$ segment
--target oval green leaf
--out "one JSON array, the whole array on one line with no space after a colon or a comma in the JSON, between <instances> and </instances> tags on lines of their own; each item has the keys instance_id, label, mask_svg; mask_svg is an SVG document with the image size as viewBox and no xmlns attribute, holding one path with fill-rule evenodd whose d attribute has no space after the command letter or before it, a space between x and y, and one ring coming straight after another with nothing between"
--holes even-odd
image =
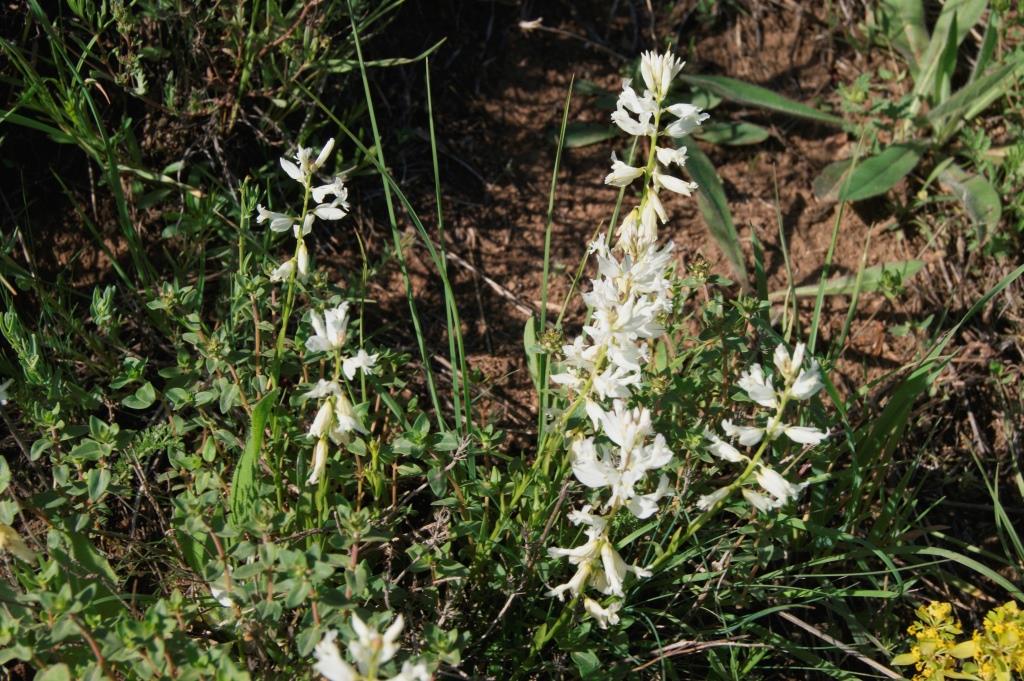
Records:
<instances>
[{"instance_id":1,"label":"oval green leaf","mask_svg":"<svg viewBox=\"0 0 1024 681\"><path fill-rule=\"evenodd\" d=\"M617 137L617 129L613 126L600 123L592 123L574 122L566 125L564 144L565 148L581 148L605 141ZM552 138L557 144L557 133Z\"/></svg>"},{"instance_id":2,"label":"oval green leaf","mask_svg":"<svg viewBox=\"0 0 1024 681\"><path fill-rule=\"evenodd\" d=\"M884 194L914 169L920 160L923 150L922 145L913 142L891 145L878 154L868 157L855 165L842 181L838 197L840 201L857 201Z\"/></svg>"},{"instance_id":3,"label":"oval green leaf","mask_svg":"<svg viewBox=\"0 0 1024 681\"><path fill-rule=\"evenodd\" d=\"M734 121L704 124L694 135L703 141L715 144L736 145L747 145L760 143L766 139L769 134L768 130L755 124L742 121Z\"/></svg>"}]
</instances>

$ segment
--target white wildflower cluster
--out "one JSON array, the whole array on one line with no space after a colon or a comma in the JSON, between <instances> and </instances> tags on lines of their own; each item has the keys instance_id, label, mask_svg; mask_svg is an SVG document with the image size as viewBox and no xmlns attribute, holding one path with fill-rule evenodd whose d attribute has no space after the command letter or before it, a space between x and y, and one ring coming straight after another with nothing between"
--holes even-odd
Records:
<instances>
[{"instance_id":1,"label":"white wildflower cluster","mask_svg":"<svg viewBox=\"0 0 1024 681\"><path fill-rule=\"evenodd\" d=\"M654 432L649 409L626 406L643 383L643 367L650 359L652 341L664 332L659 319L672 309L672 244L659 248L657 226L668 218L658 194L662 188L688 196L697 185L668 174L673 164L681 168L685 163L685 149L657 146L660 133L678 137L689 133L708 117L689 104L664 105L668 89L684 63L669 54L659 55L652 52L642 55L641 72L646 89L639 97L627 79L611 119L628 134L649 139L649 153L646 167L633 167L615 158L606 183L623 188L639 178L644 183L639 204L628 212L618 228L618 241L613 249L601 240L589 245L598 265L591 290L583 296L591 312L582 334L563 348L564 360L561 371L552 376L552 381L570 390L585 407L594 433L576 438L569 447L574 476L587 487L607 490L610 496L595 510L589 504L569 515L572 523L584 526L587 542L576 548L549 548L551 557L566 557L577 569L571 580L550 590L549 594L563 599L566 592L583 599L584 610L603 628L618 622L621 599L604 605L584 595L588 586L605 595L624 598L623 583L628 571L639 577L650 576L645 569L624 563L607 533L613 514L624 508L639 520L656 513L660 499L669 494L669 479L662 473L655 484L647 475L666 466L673 456L663 436ZM669 114L676 119L662 131L662 114Z\"/></svg>"},{"instance_id":2,"label":"white wildflower cluster","mask_svg":"<svg viewBox=\"0 0 1024 681\"><path fill-rule=\"evenodd\" d=\"M315 218L331 221L339 220L347 214L349 207L347 200L348 193L341 177L336 177L326 184L313 187L316 174L322 168L334 147L333 137L324 146L314 159L312 148L299 147L294 160L281 158L280 163L284 171L289 177L302 185L304 190L303 209L299 216L269 211L261 205L257 206L257 224L268 222L270 229L276 232L292 230L296 239L296 248L293 256L272 271L270 279L275 282L285 282L296 276L304 280L309 273L309 253L303 238L311 232ZM315 204L310 211L310 197Z\"/></svg>"},{"instance_id":3,"label":"white wildflower cluster","mask_svg":"<svg viewBox=\"0 0 1024 681\"><path fill-rule=\"evenodd\" d=\"M737 425L730 419L722 420L721 427L727 439L722 438L710 431L705 432L709 452L726 462L746 464L757 484L766 494L746 486L743 479L699 498L698 507L706 511L726 499L734 489L739 488L747 502L762 512L779 508L798 497L805 485L792 483L764 462L762 457L769 443L784 435L795 443L811 446L817 445L827 437L828 433L813 427L785 424L784 415L787 404L792 400L803 401L809 399L823 387L819 366L813 358L803 367L806 350L804 343L797 343L791 356L784 344L779 344L774 351L775 378L782 380L782 388L777 390L773 377L767 376L761 365L756 363L742 374L738 384L755 404L768 411L757 419L762 425ZM759 447L752 458L742 453L732 442L742 447Z\"/></svg>"},{"instance_id":4,"label":"white wildflower cluster","mask_svg":"<svg viewBox=\"0 0 1024 681\"><path fill-rule=\"evenodd\" d=\"M325 468L330 440L336 445L348 444L353 432L367 433L347 396L344 385L340 381L340 375L330 381L320 379L312 389L304 394L302 398L320 400L320 405L308 433L315 442L312 464L308 484L317 484ZM368 354L363 348L350 358L344 355L343 350L347 337L348 313L348 303L344 302L335 308L326 310L322 316L315 312L310 312L315 334L306 340L306 349L311 352L333 352L337 369L348 381L353 379L358 371L370 372L376 364L378 354Z\"/></svg>"},{"instance_id":5,"label":"white wildflower cluster","mask_svg":"<svg viewBox=\"0 0 1024 681\"><path fill-rule=\"evenodd\" d=\"M397 616L392 624L382 633L367 624L357 615L353 614L351 625L356 637L348 642L348 653L355 662L355 667L345 660L336 642L338 631L328 631L313 652L317 661L313 669L329 681L429 681L430 674L424 662L404 662L399 672L391 677L380 676L380 668L393 659L400 649L397 642L404 625L402 615Z\"/></svg>"},{"instance_id":6,"label":"white wildflower cluster","mask_svg":"<svg viewBox=\"0 0 1024 681\"><path fill-rule=\"evenodd\" d=\"M315 334L306 339L305 346L309 353L328 353L333 355L335 369L332 381L321 379L303 396L303 400L316 399L319 405L308 435L315 441L308 485L318 484L325 470L330 441L337 445L347 444L354 432L367 432L353 407L341 378L352 380L358 371L369 372L375 367L378 355L367 353L362 347L353 355L345 354L344 349L348 336L348 302L322 312L310 311L310 320ZM258 205L257 223L268 222L272 230L281 232L293 229L297 242L294 256L273 271L270 277L272 281L294 283L294 277L305 278L309 272L308 253L303 237L310 233L315 218L326 220L340 220L349 211L348 194L341 177L336 177L326 184L313 186L314 177L323 166L334 147L334 140L330 139L314 159L312 148L299 148L294 161L284 158L279 161L285 173L304 187L303 209L298 217L272 212ZM315 205L310 209L310 197Z\"/></svg>"}]
</instances>

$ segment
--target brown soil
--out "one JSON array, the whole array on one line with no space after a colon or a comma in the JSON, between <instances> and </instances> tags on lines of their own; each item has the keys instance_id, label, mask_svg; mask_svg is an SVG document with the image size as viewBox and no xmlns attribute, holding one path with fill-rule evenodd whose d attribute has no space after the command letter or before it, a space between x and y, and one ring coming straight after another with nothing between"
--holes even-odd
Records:
<instances>
[{"instance_id":1,"label":"brown soil","mask_svg":"<svg viewBox=\"0 0 1024 681\"><path fill-rule=\"evenodd\" d=\"M458 289L472 366L485 376L483 406L508 428L528 430L532 425L533 390L525 366L521 332L530 313L540 307L544 238L556 134L571 79L588 80L614 92L620 88L627 57L614 54L631 24L624 18L613 20L609 42L592 43L579 16L544 18L545 30L521 30L517 21L536 17L526 12L488 25L498 48L480 58L474 81L456 67L434 75L435 112L448 246L462 264L449 263ZM769 126L773 135L761 145L740 147L702 145L722 179L747 258L752 263L752 233L763 245L770 290L784 289L788 284L779 237L779 214L791 256L795 285L818 282L840 207L813 197L811 182L824 166L853 152L845 132L725 103L711 111L712 120L743 119ZM857 52L843 48L826 22L825 10L768 6L683 37L694 40L686 68L689 73L725 75L756 83L798 100L836 109L836 87L864 67ZM618 191L602 183L613 148L621 152L625 138L564 151L552 227L550 314L557 315L586 244L596 230L606 228ZM913 294L895 302L875 293L863 297L847 348L833 378L850 391L911 359L919 346L913 334L898 338L886 332L892 322L916 317L923 307ZM918 257L936 257L922 249L922 240L892 224L890 207L878 200L843 212L831 274L856 273L863 257L867 266ZM693 199L674 197L666 202L671 218L661 237L675 241L682 264L705 258L718 274L729 276L728 266L706 228ZM429 169L414 157L429 159L429 149L403 152L421 215L431 230L436 223ZM439 302L434 271L424 252L414 249L412 258L420 297ZM823 340L828 341L842 326L850 300L839 296L826 302ZM568 120L590 122L607 120L592 97L575 95ZM570 332L580 320L578 296L573 295L566 315ZM809 323L809 301L801 302L803 324ZM435 348L447 347L442 334L434 332ZM428 326L444 329L443 317L435 317ZM658 20L666 31L673 24Z\"/></svg>"}]
</instances>

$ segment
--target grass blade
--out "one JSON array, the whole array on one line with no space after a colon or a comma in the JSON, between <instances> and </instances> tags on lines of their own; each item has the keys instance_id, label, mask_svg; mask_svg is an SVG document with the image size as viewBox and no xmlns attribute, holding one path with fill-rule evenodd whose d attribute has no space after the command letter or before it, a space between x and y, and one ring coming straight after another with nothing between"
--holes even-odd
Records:
<instances>
[{"instance_id":1,"label":"grass blade","mask_svg":"<svg viewBox=\"0 0 1024 681\"><path fill-rule=\"evenodd\" d=\"M710 232L729 262L731 268L745 290L748 286L745 262L738 235L731 216L723 186L713 166L708 158L691 138L685 138L679 142L686 147L688 153L686 167L694 181L698 184L698 205Z\"/></svg>"},{"instance_id":2,"label":"grass blade","mask_svg":"<svg viewBox=\"0 0 1024 681\"><path fill-rule=\"evenodd\" d=\"M277 389L275 388L262 397L253 409L249 432L244 450L234 470L229 497L229 504L235 524L239 524L250 518L257 502L256 474L260 452L264 441L264 429L271 410L276 401Z\"/></svg>"},{"instance_id":3,"label":"grass blade","mask_svg":"<svg viewBox=\"0 0 1024 681\"><path fill-rule=\"evenodd\" d=\"M802 118L837 127L843 127L844 121L838 116L820 111L810 106L785 97L763 87L722 76L684 74L678 76L679 80L706 90L734 102L750 105L796 117Z\"/></svg>"}]
</instances>

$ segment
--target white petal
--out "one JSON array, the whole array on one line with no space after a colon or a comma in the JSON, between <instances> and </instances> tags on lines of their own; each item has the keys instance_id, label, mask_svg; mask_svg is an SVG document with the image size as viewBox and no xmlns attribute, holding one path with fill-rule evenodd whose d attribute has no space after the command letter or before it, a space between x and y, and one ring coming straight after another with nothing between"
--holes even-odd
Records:
<instances>
[{"instance_id":1,"label":"white petal","mask_svg":"<svg viewBox=\"0 0 1024 681\"><path fill-rule=\"evenodd\" d=\"M296 266L296 263L294 259L290 259L280 265L272 271L269 278L273 282L282 282L290 278Z\"/></svg>"},{"instance_id":2,"label":"white petal","mask_svg":"<svg viewBox=\"0 0 1024 681\"><path fill-rule=\"evenodd\" d=\"M705 512L727 497L730 491L729 487L722 487L707 495L703 495L697 500L697 508Z\"/></svg>"},{"instance_id":3,"label":"white petal","mask_svg":"<svg viewBox=\"0 0 1024 681\"><path fill-rule=\"evenodd\" d=\"M320 218L324 220L341 220L347 213L334 205L325 203L318 205L313 212Z\"/></svg>"},{"instance_id":4,"label":"white petal","mask_svg":"<svg viewBox=\"0 0 1024 681\"><path fill-rule=\"evenodd\" d=\"M307 484L313 485L317 484L326 466L328 450L327 441L321 437L317 442L314 448L313 459L310 476L307 480Z\"/></svg>"},{"instance_id":5,"label":"white petal","mask_svg":"<svg viewBox=\"0 0 1024 681\"><path fill-rule=\"evenodd\" d=\"M305 184L305 178L297 165L291 161L285 158L280 158L280 165L288 176L299 183Z\"/></svg>"},{"instance_id":6,"label":"white petal","mask_svg":"<svg viewBox=\"0 0 1024 681\"><path fill-rule=\"evenodd\" d=\"M778 508L782 504L777 500L766 496L760 493L744 487L742 493L747 502L754 506L758 511L765 512Z\"/></svg>"},{"instance_id":7,"label":"white petal","mask_svg":"<svg viewBox=\"0 0 1024 681\"><path fill-rule=\"evenodd\" d=\"M708 451L719 458L729 462L736 463L745 461L747 457L742 454L734 447L730 444L726 442L710 431L705 431L704 436L711 442L707 446Z\"/></svg>"},{"instance_id":8,"label":"white petal","mask_svg":"<svg viewBox=\"0 0 1024 681\"><path fill-rule=\"evenodd\" d=\"M601 548L601 559L605 577L608 582L609 592L620 597L624 597L623 584L627 570L627 566L621 557L608 540L605 540Z\"/></svg>"},{"instance_id":9,"label":"white petal","mask_svg":"<svg viewBox=\"0 0 1024 681\"><path fill-rule=\"evenodd\" d=\"M601 629L607 629L609 624L614 625L619 623L619 617L617 613L621 608L621 602L615 602L610 604L608 608L601 606L598 602L588 598L584 598L583 604L586 611L597 623Z\"/></svg>"},{"instance_id":10,"label":"white petal","mask_svg":"<svg viewBox=\"0 0 1024 681\"><path fill-rule=\"evenodd\" d=\"M741 376L737 383L748 395L751 400L765 407L777 408L777 401L775 391L770 381L766 378L760 365L755 363Z\"/></svg>"},{"instance_id":11,"label":"white petal","mask_svg":"<svg viewBox=\"0 0 1024 681\"><path fill-rule=\"evenodd\" d=\"M316 646L314 654L317 661L313 668L329 681L356 681L359 677L355 670L341 657L340 651L335 643L336 631L328 631Z\"/></svg>"},{"instance_id":12,"label":"white petal","mask_svg":"<svg viewBox=\"0 0 1024 681\"><path fill-rule=\"evenodd\" d=\"M761 487L775 498L782 505L797 497L803 489L803 485L794 484L790 482L774 470L765 466L761 466L756 475L756 480Z\"/></svg>"},{"instance_id":13,"label":"white petal","mask_svg":"<svg viewBox=\"0 0 1024 681\"><path fill-rule=\"evenodd\" d=\"M795 399L802 400L808 399L814 395L824 387L820 374L819 368L817 363L812 361L810 367L802 371L794 382L791 388L791 394Z\"/></svg>"},{"instance_id":14,"label":"white petal","mask_svg":"<svg viewBox=\"0 0 1024 681\"><path fill-rule=\"evenodd\" d=\"M297 247L296 257L295 255L298 276L303 279L307 278L309 271L309 254L306 246L304 242L300 241Z\"/></svg>"},{"instance_id":15,"label":"white petal","mask_svg":"<svg viewBox=\"0 0 1024 681\"><path fill-rule=\"evenodd\" d=\"M800 444L817 445L828 437L828 433L813 427L791 426L784 427L784 432L789 439Z\"/></svg>"},{"instance_id":16,"label":"white petal","mask_svg":"<svg viewBox=\"0 0 1024 681\"><path fill-rule=\"evenodd\" d=\"M657 184L671 191L684 196L691 196L692 192L699 187L695 182L686 181L676 177L655 171L654 177Z\"/></svg>"},{"instance_id":17,"label":"white petal","mask_svg":"<svg viewBox=\"0 0 1024 681\"><path fill-rule=\"evenodd\" d=\"M314 171L320 168L326 161L334 146L335 142L334 138L330 138L324 145L314 163Z\"/></svg>"},{"instance_id":18,"label":"white petal","mask_svg":"<svg viewBox=\"0 0 1024 681\"><path fill-rule=\"evenodd\" d=\"M763 437L765 429L761 428L748 426L736 426L728 419L722 421L721 426L723 430L729 437L737 440L743 446L753 446L759 443Z\"/></svg>"}]
</instances>

